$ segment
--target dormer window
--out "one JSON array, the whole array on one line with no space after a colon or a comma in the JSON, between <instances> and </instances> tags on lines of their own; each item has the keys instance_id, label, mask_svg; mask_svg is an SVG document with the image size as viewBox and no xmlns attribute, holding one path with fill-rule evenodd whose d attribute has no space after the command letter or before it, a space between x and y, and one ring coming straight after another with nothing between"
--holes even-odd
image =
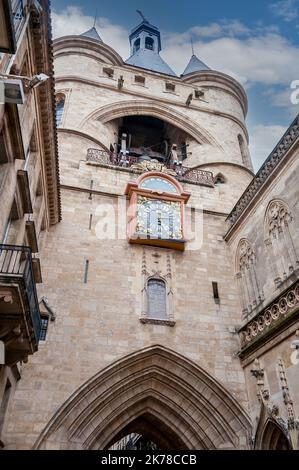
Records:
<instances>
[{"instance_id":1,"label":"dormer window","mask_svg":"<svg viewBox=\"0 0 299 470\"><path fill-rule=\"evenodd\" d=\"M171 92L175 92L175 85L173 83L167 82L165 85L165 87L166 91Z\"/></svg>"},{"instance_id":2,"label":"dormer window","mask_svg":"<svg viewBox=\"0 0 299 470\"><path fill-rule=\"evenodd\" d=\"M107 67L103 67L103 72L104 76L106 76L110 78L113 78L114 72L113 68Z\"/></svg>"},{"instance_id":3,"label":"dormer window","mask_svg":"<svg viewBox=\"0 0 299 470\"><path fill-rule=\"evenodd\" d=\"M154 48L154 40L150 37L146 37L145 40L145 48L151 50L155 49Z\"/></svg>"},{"instance_id":4,"label":"dormer window","mask_svg":"<svg viewBox=\"0 0 299 470\"><path fill-rule=\"evenodd\" d=\"M135 75L134 79L136 84L144 86L145 84L145 77L139 75Z\"/></svg>"},{"instance_id":5,"label":"dormer window","mask_svg":"<svg viewBox=\"0 0 299 470\"><path fill-rule=\"evenodd\" d=\"M137 52L140 48L140 38L139 38L135 40L133 47L133 53Z\"/></svg>"}]
</instances>

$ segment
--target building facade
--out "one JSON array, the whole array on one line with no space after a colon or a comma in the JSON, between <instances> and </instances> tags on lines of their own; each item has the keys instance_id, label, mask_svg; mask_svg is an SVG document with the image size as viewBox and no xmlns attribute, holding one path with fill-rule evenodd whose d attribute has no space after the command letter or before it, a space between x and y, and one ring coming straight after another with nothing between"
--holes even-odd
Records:
<instances>
[{"instance_id":1,"label":"building facade","mask_svg":"<svg viewBox=\"0 0 299 470\"><path fill-rule=\"evenodd\" d=\"M79 36L65 36L54 41L54 54L62 221L46 227L40 256L44 282L37 287L41 313L56 319L48 324L37 351L21 369L22 376L3 425L5 449L97 449L120 448L191 449L297 448L299 400L297 351L298 305L298 238L296 230L298 159L298 118L292 125L257 175L253 174L246 126L247 98L242 86L228 75L212 70L193 54L182 75L178 77L159 55L162 47L159 30L144 18L130 34L131 55L125 62L111 47L103 42L95 27Z\"/></svg>"},{"instance_id":2,"label":"building facade","mask_svg":"<svg viewBox=\"0 0 299 470\"><path fill-rule=\"evenodd\" d=\"M1 242L0 249L0 446L5 446L5 426L9 410L13 403L16 386L21 376L21 364L28 362L28 356L37 351L42 329L49 319L47 311L41 318L37 286L42 280L42 268L39 255L46 232L60 220L60 204L57 143L55 123L55 110L53 64L49 9L47 1L38 2L24 1L1 1L0 68L0 238Z\"/></svg>"}]
</instances>

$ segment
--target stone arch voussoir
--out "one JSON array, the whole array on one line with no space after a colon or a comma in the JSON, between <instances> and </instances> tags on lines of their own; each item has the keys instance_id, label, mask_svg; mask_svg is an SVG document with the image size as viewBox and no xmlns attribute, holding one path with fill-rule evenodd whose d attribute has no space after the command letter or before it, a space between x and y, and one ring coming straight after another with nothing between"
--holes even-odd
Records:
<instances>
[{"instance_id":1,"label":"stone arch voussoir","mask_svg":"<svg viewBox=\"0 0 299 470\"><path fill-rule=\"evenodd\" d=\"M215 379L189 359L164 347L155 345L130 354L108 366L86 382L60 407L36 441L35 448L98 449L106 449L125 434L128 430L136 432L136 426L141 426L145 423L157 422L163 431L165 439L160 436L160 444L169 448L171 442L178 449L247 448L247 438L251 431L251 425L247 414L234 397ZM148 433L152 432L149 424Z\"/></svg>"},{"instance_id":2,"label":"stone arch voussoir","mask_svg":"<svg viewBox=\"0 0 299 470\"><path fill-rule=\"evenodd\" d=\"M166 105L146 100L130 100L128 101L121 101L104 106L88 115L80 124L80 128L84 128L90 120L98 120L105 124L105 123L124 116L141 115L145 115L155 117L165 121L179 128L195 139L199 144L209 144L222 150L222 147L208 131L192 121L188 116Z\"/></svg>"}]
</instances>

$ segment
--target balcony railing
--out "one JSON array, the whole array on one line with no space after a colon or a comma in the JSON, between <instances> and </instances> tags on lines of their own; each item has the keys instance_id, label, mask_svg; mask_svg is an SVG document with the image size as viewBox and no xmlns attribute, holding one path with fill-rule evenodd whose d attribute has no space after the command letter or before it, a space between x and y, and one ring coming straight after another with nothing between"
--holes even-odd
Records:
<instances>
[{"instance_id":1,"label":"balcony railing","mask_svg":"<svg viewBox=\"0 0 299 470\"><path fill-rule=\"evenodd\" d=\"M117 156L113 153L100 149L88 148L86 160L89 163L93 163L101 165L106 165L126 168L134 170L138 169L138 164L141 163L140 158L129 154L124 158ZM160 164L161 167L165 166L174 173L178 180L193 183L195 183L207 186L214 187L213 172L203 170L196 168L191 168L176 164L170 163L161 163L157 162L157 170ZM150 161L145 162L150 164Z\"/></svg>"},{"instance_id":2,"label":"balcony railing","mask_svg":"<svg viewBox=\"0 0 299 470\"><path fill-rule=\"evenodd\" d=\"M2 283L8 286L13 283L20 283L26 297L24 304L29 312L31 321L31 325L34 332L36 345L38 343L41 329L41 323L39 307L34 276L33 271L31 250L30 247L6 245L0 245L0 287Z\"/></svg>"}]
</instances>

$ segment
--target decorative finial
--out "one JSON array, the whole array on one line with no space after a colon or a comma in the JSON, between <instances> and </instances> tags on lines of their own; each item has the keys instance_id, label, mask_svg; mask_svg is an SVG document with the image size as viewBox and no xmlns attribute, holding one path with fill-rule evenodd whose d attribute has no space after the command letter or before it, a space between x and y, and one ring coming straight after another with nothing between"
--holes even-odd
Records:
<instances>
[{"instance_id":1,"label":"decorative finial","mask_svg":"<svg viewBox=\"0 0 299 470\"><path fill-rule=\"evenodd\" d=\"M95 28L97 17L97 8L95 11L94 20L93 27Z\"/></svg>"},{"instance_id":2,"label":"decorative finial","mask_svg":"<svg viewBox=\"0 0 299 470\"><path fill-rule=\"evenodd\" d=\"M137 9L136 12L140 15L142 19L145 23L150 23L148 21L140 10Z\"/></svg>"},{"instance_id":3,"label":"decorative finial","mask_svg":"<svg viewBox=\"0 0 299 470\"><path fill-rule=\"evenodd\" d=\"M191 45L192 55L194 55L194 47L193 40L192 36L190 37Z\"/></svg>"}]
</instances>

